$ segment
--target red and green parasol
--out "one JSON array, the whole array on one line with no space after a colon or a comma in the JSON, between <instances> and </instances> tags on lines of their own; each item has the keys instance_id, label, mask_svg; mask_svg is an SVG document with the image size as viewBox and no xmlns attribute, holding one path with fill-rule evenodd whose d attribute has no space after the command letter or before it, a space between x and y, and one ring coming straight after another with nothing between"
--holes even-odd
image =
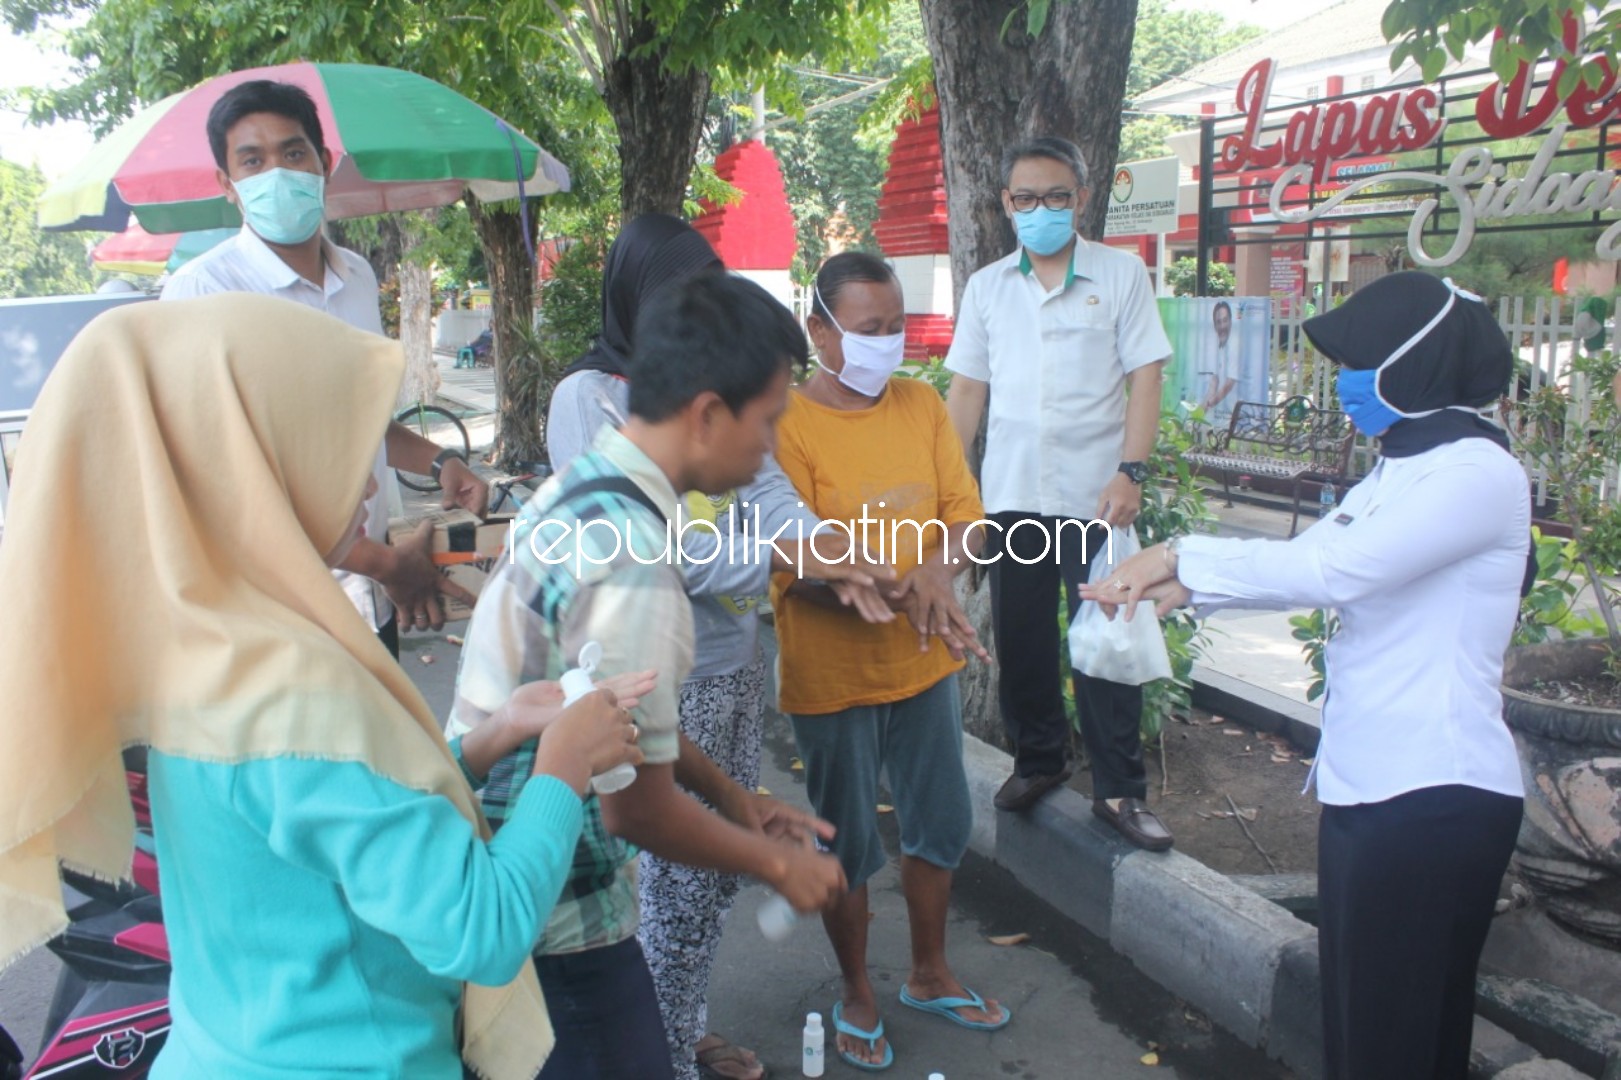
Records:
<instances>
[{"instance_id":1,"label":"red and green parasol","mask_svg":"<svg viewBox=\"0 0 1621 1080\"><path fill-rule=\"evenodd\" d=\"M238 226L241 217L221 192L204 127L209 110L228 89L253 79L270 79L300 86L314 98L335 167L326 188L327 217L341 218L450 205L470 190L484 201L511 198L524 195L546 195L569 187L568 172L554 157L492 113L432 79L396 69L356 64L297 63L229 73L153 104L110 133L73 171L47 189L38 202L42 228L123 231L133 215L149 233L170 233Z\"/></svg>"}]
</instances>

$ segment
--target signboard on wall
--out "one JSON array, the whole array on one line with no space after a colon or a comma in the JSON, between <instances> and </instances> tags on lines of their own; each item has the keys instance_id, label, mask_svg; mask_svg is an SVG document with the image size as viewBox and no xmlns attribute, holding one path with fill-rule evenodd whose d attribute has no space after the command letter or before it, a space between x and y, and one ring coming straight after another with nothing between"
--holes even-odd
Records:
<instances>
[{"instance_id":1,"label":"signboard on wall","mask_svg":"<svg viewBox=\"0 0 1621 1080\"><path fill-rule=\"evenodd\" d=\"M1104 237L1152 235L1177 232L1178 226L1177 202L1179 183L1179 162L1175 156L1127 163L1116 168L1110 190Z\"/></svg>"},{"instance_id":2,"label":"signboard on wall","mask_svg":"<svg viewBox=\"0 0 1621 1080\"><path fill-rule=\"evenodd\" d=\"M1297 296L1304 292L1306 278L1302 242L1271 245L1270 275L1269 288L1272 295Z\"/></svg>"}]
</instances>

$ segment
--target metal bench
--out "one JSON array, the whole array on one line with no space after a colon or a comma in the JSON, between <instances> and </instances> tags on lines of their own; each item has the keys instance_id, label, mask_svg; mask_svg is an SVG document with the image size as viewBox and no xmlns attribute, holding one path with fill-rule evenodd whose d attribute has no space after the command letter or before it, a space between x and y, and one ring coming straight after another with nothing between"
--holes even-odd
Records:
<instances>
[{"instance_id":1,"label":"metal bench","mask_svg":"<svg viewBox=\"0 0 1621 1080\"><path fill-rule=\"evenodd\" d=\"M1236 474L1290 481L1293 504L1290 538L1298 529L1301 489L1303 481L1338 484L1347 479L1355 432L1345 412L1315 408L1307 397L1296 396L1277 404L1236 402L1227 430L1213 433L1184 456L1192 466L1221 472L1227 504L1231 508L1231 477Z\"/></svg>"}]
</instances>

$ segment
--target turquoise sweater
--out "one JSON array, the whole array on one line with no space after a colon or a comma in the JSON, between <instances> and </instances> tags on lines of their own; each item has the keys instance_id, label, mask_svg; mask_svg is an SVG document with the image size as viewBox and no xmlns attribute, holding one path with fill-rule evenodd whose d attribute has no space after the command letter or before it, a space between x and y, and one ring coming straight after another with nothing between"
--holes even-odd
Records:
<instances>
[{"instance_id":1,"label":"turquoise sweater","mask_svg":"<svg viewBox=\"0 0 1621 1080\"><path fill-rule=\"evenodd\" d=\"M583 803L565 783L547 776L528 783L500 835L483 842L448 799L404 788L357 764L278 758L224 766L155 753L149 755L150 789L166 926L173 959L170 1036L151 1074L155 1080L196 1076L267 1080L324 1075L461 1080L454 1025L462 981L498 986L512 980L528 959L564 882L581 829Z\"/></svg>"}]
</instances>

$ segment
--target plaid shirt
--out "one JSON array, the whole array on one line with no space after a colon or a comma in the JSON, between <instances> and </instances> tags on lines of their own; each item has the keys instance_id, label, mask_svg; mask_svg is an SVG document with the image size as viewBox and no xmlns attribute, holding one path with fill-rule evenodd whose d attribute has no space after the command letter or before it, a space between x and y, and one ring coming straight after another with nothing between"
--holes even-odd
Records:
<instances>
[{"instance_id":1,"label":"plaid shirt","mask_svg":"<svg viewBox=\"0 0 1621 1080\"><path fill-rule=\"evenodd\" d=\"M666 525L636 500L615 492L594 492L572 500L564 514L552 510L563 490L600 477L628 476L673 521L677 496L664 474L633 444L613 428L603 428L592 448L536 493L518 517L512 548L483 590L468 630L447 734L457 737L489 718L520 684L542 679L555 680L575 662L583 645L594 640L604 649L598 677L651 668L658 670L658 684L634 711L646 760L650 764L674 763L679 753L678 691L693 662L692 615L679 566L661 556L667 542ZM536 951L549 954L573 952L615 944L636 933L635 847L606 831L597 799L589 798L571 873ZM532 771L536 745L532 740L496 764L478 792L492 829L504 823Z\"/></svg>"}]
</instances>

